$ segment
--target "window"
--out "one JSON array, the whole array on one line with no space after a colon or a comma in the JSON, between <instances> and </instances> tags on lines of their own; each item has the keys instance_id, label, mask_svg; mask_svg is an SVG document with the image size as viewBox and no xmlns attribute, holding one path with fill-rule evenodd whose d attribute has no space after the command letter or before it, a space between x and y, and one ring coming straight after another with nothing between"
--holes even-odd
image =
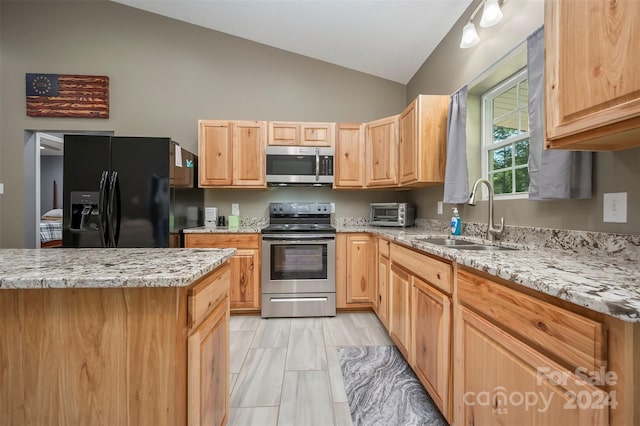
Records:
<instances>
[{"instance_id":1,"label":"window","mask_svg":"<svg viewBox=\"0 0 640 426\"><path fill-rule=\"evenodd\" d=\"M528 84L526 68L511 77L490 90L482 96L482 152L483 176L493 183L496 198L523 198L527 196L529 188L528 161L529 153Z\"/></svg>"}]
</instances>

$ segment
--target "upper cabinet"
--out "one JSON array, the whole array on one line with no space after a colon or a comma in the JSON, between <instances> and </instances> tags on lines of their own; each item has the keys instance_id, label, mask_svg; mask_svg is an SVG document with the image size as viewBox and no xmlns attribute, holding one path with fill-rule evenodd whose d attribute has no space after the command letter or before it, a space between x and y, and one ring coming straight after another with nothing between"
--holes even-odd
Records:
<instances>
[{"instance_id":1,"label":"upper cabinet","mask_svg":"<svg viewBox=\"0 0 640 426\"><path fill-rule=\"evenodd\" d=\"M617 150L640 146L640 78L637 48L640 44L640 27L638 19L640 15L640 2L599 0L589 1L561 0L545 0L545 76L546 148L577 150Z\"/></svg>"},{"instance_id":2,"label":"upper cabinet","mask_svg":"<svg viewBox=\"0 0 640 426\"><path fill-rule=\"evenodd\" d=\"M336 127L336 139L334 161L334 188L363 188L365 181L365 140L364 125L360 123L339 123Z\"/></svg>"},{"instance_id":3,"label":"upper cabinet","mask_svg":"<svg viewBox=\"0 0 640 426\"><path fill-rule=\"evenodd\" d=\"M269 122L268 129L269 127L268 145L281 146L307 146L330 147L334 145L335 123L308 123L286 122Z\"/></svg>"},{"instance_id":4,"label":"upper cabinet","mask_svg":"<svg viewBox=\"0 0 640 426\"><path fill-rule=\"evenodd\" d=\"M262 188L266 187L265 174L265 168L266 122L254 121L237 121L199 120L199 127L200 187Z\"/></svg>"},{"instance_id":5,"label":"upper cabinet","mask_svg":"<svg viewBox=\"0 0 640 426\"><path fill-rule=\"evenodd\" d=\"M398 140L398 121L399 115L396 115L367 123L366 128L366 186L371 187L386 187L397 186L398 182L397 164Z\"/></svg>"},{"instance_id":6,"label":"upper cabinet","mask_svg":"<svg viewBox=\"0 0 640 426\"><path fill-rule=\"evenodd\" d=\"M399 182L401 186L422 186L443 183L444 179L446 156L446 132L449 96L436 96L420 95L400 114L399 121Z\"/></svg>"}]
</instances>

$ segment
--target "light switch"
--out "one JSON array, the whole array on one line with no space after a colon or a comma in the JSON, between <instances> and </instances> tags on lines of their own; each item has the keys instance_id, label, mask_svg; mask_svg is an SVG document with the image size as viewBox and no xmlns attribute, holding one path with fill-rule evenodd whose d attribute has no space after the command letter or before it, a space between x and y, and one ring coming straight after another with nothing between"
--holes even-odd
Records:
<instances>
[{"instance_id":1,"label":"light switch","mask_svg":"<svg viewBox=\"0 0 640 426\"><path fill-rule=\"evenodd\" d=\"M438 201L437 204L437 214L443 214L443 201Z\"/></svg>"},{"instance_id":2,"label":"light switch","mask_svg":"<svg viewBox=\"0 0 640 426\"><path fill-rule=\"evenodd\" d=\"M604 193L603 210L603 222L616 223L627 223L627 192L621 192L619 193Z\"/></svg>"},{"instance_id":3,"label":"light switch","mask_svg":"<svg viewBox=\"0 0 640 426\"><path fill-rule=\"evenodd\" d=\"M2 183L0 183L0 194L1 196L4 192L4 184Z\"/></svg>"}]
</instances>

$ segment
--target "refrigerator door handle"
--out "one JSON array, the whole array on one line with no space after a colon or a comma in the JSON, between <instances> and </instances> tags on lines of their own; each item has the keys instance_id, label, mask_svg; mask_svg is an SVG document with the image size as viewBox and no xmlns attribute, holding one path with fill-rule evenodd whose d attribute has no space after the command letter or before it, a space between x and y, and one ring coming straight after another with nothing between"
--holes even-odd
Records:
<instances>
[{"instance_id":1,"label":"refrigerator door handle","mask_svg":"<svg viewBox=\"0 0 640 426\"><path fill-rule=\"evenodd\" d=\"M106 238L108 222L107 213L107 209L108 203L106 197L107 187L109 176L108 170L104 170L101 176L99 190L99 203L98 207L99 225L99 229L101 245L103 247L107 247L107 236Z\"/></svg>"},{"instance_id":2,"label":"refrigerator door handle","mask_svg":"<svg viewBox=\"0 0 640 426\"><path fill-rule=\"evenodd\" d=\"M120 203L120 193L118 179L118 172L114 171L111 175L109 182L109 190L107 215L109 242L109 247L116 248L119 238L121 214Z\"/></svg>"}]
</instances>

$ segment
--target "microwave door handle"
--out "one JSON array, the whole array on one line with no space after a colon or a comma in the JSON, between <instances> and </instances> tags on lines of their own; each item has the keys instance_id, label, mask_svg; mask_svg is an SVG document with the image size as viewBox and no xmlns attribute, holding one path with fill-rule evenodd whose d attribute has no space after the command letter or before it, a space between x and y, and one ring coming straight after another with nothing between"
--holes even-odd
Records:
<instances>
[{"instance_id":1,"label":"microwave door handle","mask_svg":"<svg viewBox=\"0 0 640 426\"><path fill-rule=\"evenodd\" d=\"M316 148L316 168L315 172L316 176L316 182L319 181L320 163L319 148Z\"/></svg>"}]
</instances>

